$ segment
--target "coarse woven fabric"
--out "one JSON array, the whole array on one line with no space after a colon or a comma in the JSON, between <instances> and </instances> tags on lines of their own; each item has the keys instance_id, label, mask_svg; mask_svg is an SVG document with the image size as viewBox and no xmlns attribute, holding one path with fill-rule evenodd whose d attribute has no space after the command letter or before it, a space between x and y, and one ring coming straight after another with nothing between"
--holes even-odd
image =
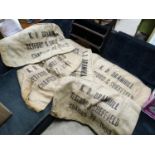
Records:
<instances>
[{"instance_id":1,"label":"coarse woven fabric","mask_svg":"<svg viewBox=\"0 0 155 155\"><path fill-rule=\"evenodd\" d=\"M107 86L107 88L111 88L119 93L132 100L140 106L142 107L146 101L149 97L151 93L151 89L147 86L140 80L136 77L122 68L114 64L102 57L98 55L93 53L92 59L93 61L93 65L94 77L94 81L104 86Z\"/></svg>"},{"instance_id":2,"label":"coarse woven fabric","mask_svg":"<svg viewBox=\"0 0 155 155\"><path fill-rule=\"evenodd\" d=\"M36 64L32 65L29 65L17 71L18 79L20 86L21 90L21 94L23 99L29 108L30 108L38 112L39 112L45 109L50 102L52 101L52 97L53 97L56 85L56 80L58 79L55 75L51 75L51 74L47 72L47 70L40 66ZM50 90L48 90L49 84L50 86Z\"/></svg>"},{"instance_id":3,"label":"coarse woven fabric","mask_svg":"<svg viewBox=\"0 0 155 155\"><path fill-rule=\"evenodd\" d=\"M98 134L132 134L137 122L141 109L142 108L131 100L126 98L127 97L122 96L115 91L113 91L102 86L80 78L68 77L64 77L58 82L62 85L57 90L54 97L53 101L52 110L51 114L56 117L65 119L74 120L78 121L89 126Z\"/></svg>"},{"instance_id":4,"label":"coarse woven fabric","mask_svg":"<svg viewBox=\"0 0 155 155\"><path fill-rule=\"evenodd\" d=\"M17 67L22 66L27 64L36 63L51 57L55 55L69 52L75 48L72 45L68 43L68 40L64 38L63 33L59 27L55 24L51 23L39 23L41 24L36 24L29 27L20 32L17 33L4 39L0 40L1 51L0 51L2 59L5 65L12 67Z\"/></svg>"}]
</instances>

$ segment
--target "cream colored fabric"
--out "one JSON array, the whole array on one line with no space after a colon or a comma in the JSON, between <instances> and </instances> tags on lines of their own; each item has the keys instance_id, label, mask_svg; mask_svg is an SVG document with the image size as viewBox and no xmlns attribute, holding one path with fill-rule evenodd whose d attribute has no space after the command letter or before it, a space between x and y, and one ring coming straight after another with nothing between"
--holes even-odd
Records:
<instances>
[{"instance_id":1,"label":"cream colored fabric","mask_svg":"<svg viewBox=\"0 0 155 155\"><path fill-rule=\"evenodd\" d=\"M98 55L93 53L93 58L92 56L93 63L94 77L94 81L98 83L104 85L102 86L107 86L108 89L111 88L115 90L120 94L127 97L134 101L139 105L142 107L145 102L149 97L151 92L151 89L144 84L137 78L128 72L116 65L110 62Z\"/></svg>"},{"instance_id":2,"label":"cream colored fabric","mask_svg":"<svg viewBox=\"0 0 155 155\"><path fill-rule=\"evenodd\" d=\"M39 24L36 24L23 30L23 31L17 33L4 39L0 40L0 47L1 47L0 51L3 62L8 66L15 67L22 66L27 64L36 63L49 58L55 55L61 54L69 52L75 48L69 43L70 42L66 39L65 39L62 32L58 26L52 23L43 23Z\"/></svg>"},{"instance_id":3,"label":"cream colored fabric","mask_svg":"<svg viewBox=\"0 0 155 155\"><path fill-rule=\"evenodd\" d=\"M80 77L84 79L86 79L91 81L93 80L93 76L92 61L92 53L91 49L88 49L80 45L72 40L70 40L70 42L76 49L77 54L78 54L82 57L82 61L81 64L71 75L75 77Z\"/></svg>"},{"instance_id":4,"label":"cream colored fabric","mask_svg":"<svg viewBox=\"0 0 155 155\"><path fill-rule=\"evenodd\" d=\"M59 82L57 85L57 80L61 77L70 75L74 70L78 68L81 63L81 56L79 55L73 50L72 52L64 54L57 55L53 57L38 64L33 65L29 65L17 71L19 83L21 88L21 93L24 100L27 105L31 108L38 112L39 111L44 110L51 100L57 87L59 87Z\"/></svg>"},{"instance_id":5,"label":"cream colored fabric","mask_svg":"<svg viewBox=\"0 0 155 155\"><path fill-rule=\"evenodd\" d=\"M36 64L34 65L29 65L17 71L18 79L21 89L22 98L28 106L28 107L33 109L38 112L45 109L45 108L51 101L54 94L55 88L58 84L57 83L58 77L49 73L42 67Z\"/></svg>"},{"instance_id":6,"label":"cream colored fabric","mask_svg":"<svg viewBox=\"0 0 155 155\"><path fill-rule=\"evenodd\" d=\"M89 126L98 134L131 134L133 131L137 122L141 108L140 106L136 104L131 100L118 93L117 92L102 86L80 78L70 77L63 77L59 82L61 86L57 90L54 97L53 101L52 112L51 114L56 117L65 119L74 120L78 121Z\"/></svg>"},{"instance_id":7,"label":"cream colored fabric","mask_svg":"<svg viewBox=\"0 0 155 155\"><path fill-rule=\"evenodd\" d=\"M78 77L92 81L93 80L93 76L92 63L91 58L92 60L92 54L91 50L87 49L83 51L81 51L82 60L81 65L70 75L77 77Z\"/></svg>"},{"instance_id":8,"label":"cream colored fabric","mask_svg":"<svg viewBox=\"0 0 155 155\"><path fill-rule=\"evenodd\" d=\"M82 56L78 54L77 53L75 48L74 50L69 53L61 54L55 56L49 59L44 61L43 63L43 67L49 71L47 72L53 73L60 77L67 76L69 75L74 71L80 66L82 60Z\"/></svg>"},{"instance_id":9,"label":"cream colored fabric","mask_svg":"<svg viewBox=\"0 0 155 155\"><path fill-rule=\"evenodd\" d=\"M55 85L55 84L60 77L67 76L71 74L74 70L78 68L81 63L81 56L75 52L77 51L75 50L71 51L73 52L57 55L49 59L34 65L29 65L19 70L18 71L18 78L21 89L21 93L24 100L26 104L37 112L45 109L46 107L50 102L54 94L53 94L56 89L59 85L59 83Z\"/></svg>"}]
</instances>

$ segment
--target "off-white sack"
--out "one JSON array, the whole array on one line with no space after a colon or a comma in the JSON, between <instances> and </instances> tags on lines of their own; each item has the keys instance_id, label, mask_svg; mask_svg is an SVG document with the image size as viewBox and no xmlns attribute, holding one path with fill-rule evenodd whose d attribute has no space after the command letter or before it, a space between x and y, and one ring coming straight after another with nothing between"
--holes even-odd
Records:
<instances>
[{"instance_id":1,"label":"off-white sack","mask_svg":"<svg viewBox=\"0 0 155 155\"><path fill-rule=\"evenodd\" d=\"M61 30L56 24L50 23L39 23L41 24L36 24L23 30L23 31L17 33L4 39L0 40L0 47L1 47L0 51L3 62L8 66L15 67L22 66L27 64L36 63L51 57L58 54L61 54L69 52L75 48L69 43L67 39L65 39Z\"/></svg>"},{"instance_id":2,"label":"off-white sack","mask_svg":"<svg viewBox=\"0 0 155 155\"><path fill-rule=\"evenodd\" d=\"M44 110L51 100L54 94L53 94L57 86L59 86L59 83L55 85L56 80L57 80L62 76L66 76L70 74L77 68L78 68L81 63L81 56L76 53L77 52L71 51L73 52L57 55L49 59L34 65L29 65L19 70L18 71L18 79L20 84L22 96L27 105L36 111L39 111Z\"/></svg>"},{"instance_id":3,"label":"off-white sack","mask_svg":"<svg viewBox=\"0 0 155 155\"><path fill-rule=\"evenodd\" d=\"M44 61L43 63L43 67L49 71L47 72L53 73L60 77L67 76L69 75L74 71L81 65L82 57L82 56L76 53L77 49L75 49L69 53L61 54L55 56L49 59Z\"/></svg>"},{"instance_id":4,"label":"off-white sack","mask_svg":"<svg viewBox=\"0 0 155 155\"><path fill-rule=\"evenodd\" d=\"M70 42L76 49L77 54L78 54L82 57L82 61L81 64L71 75L75 77L80 77L84 79L86 79L91 81L93 80L93 76L92 61L92 53L91 49L88 49L80 45L72 40L70 40Z\"/></svg>"},{"instance_id":5,"label":"off-white sack","mask_svg":"<svg viewBox=\"0 0 155 155\"><path fill-rule=\"evenodd\" d=\"M28 107L33 109L38 112L44 110L46 107L51 101L54 94L55 88L58 84L57 83L58 77L47 72L46 69L45 69L37 64L33 65L29 65L17 71L18 80L21 88L21 94L23 99L28 106Z\"/></svg>"},{"instance_id":6,"label":"off-white sack","mask_svg":"<svg viewBox=\"0 0 155 155\"><path fill-rule=\"evenodd\" d=\"M105 59L98 55L93 53L92 59L93 61L94 79L94 81L105 86L107 86L107 88L111 88L115 90L119 93L131 99L136 102L136 103L142 107L145 102L149 97L151 92L151 89L148 87L140 80L125 70L114 64Z\"/></svg>"},{"instance_id":7,"label":"off-white sack","mask_svg":"<svg viewBox=\"0 0 155 155\"><path fill-rule=\"evenodd\" d=\"M70 120L74 120L80 122L89 126L98 134L132 134L138 119L140 111L141 111L141 107L135 103L131 100L110 89L105 88L102 86L80 78L70 77L64 77L58 82L62 85L57 90L53 99L53 103L52 110L51 114L56 117Z\"/></svg>"}]
</instances>

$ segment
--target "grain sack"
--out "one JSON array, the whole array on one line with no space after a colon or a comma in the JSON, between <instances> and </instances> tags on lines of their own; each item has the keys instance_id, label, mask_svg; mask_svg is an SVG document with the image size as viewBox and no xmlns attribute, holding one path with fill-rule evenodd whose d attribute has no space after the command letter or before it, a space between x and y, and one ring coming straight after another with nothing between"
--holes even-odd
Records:
<instances>
[{"instance_id":1,"label":"grain sack","mask_svg":"<svg viewBox=\"0 0 155 155\"><path fill-rule=\"evenodd\" d=\"M114 90L115 90L122 95L134 101L139 105L142 107L145 102L149 97L151 92L151 89L148 87L140 80L125 70L114 64L105 59L98 55L93 53L92 59L93 61L94 80L96 82Z\"/></svg>"},{"instance_id":2,"label":"grain sack","mask_svg":"<svg viewBox=\"0 0 155 155\"><path fill-rule=\"evenodd\" d=\"M75 48L69 43L67 39L65 39L61 30L56 24L50 23L39 23L41 24L36 24L32 26L27 28L22 31L1 40L0 41L0 45L1 49L0 51L2 59L5 65L12 67L16 67L25 65L27 64L36 63L51 57L55 55L61 54L69 52Z\"/></svg>"},{"instance_id":3,"label":"grain sack","mask_svg":"<svg viewBox=\"0 0 155 155\"><path fill-rule=\"evenodd\" d=\"M28 106L29 108L33 109L38 112L44 110L46 107L51 101L54 94L55 88L57 84L58 77L47 72L44 68L37 64L33 65L29 65L17 71L18 79L21 89L21 94L23 99Z\"/></svg>"},{"instance_id":4,"label":"grain sack","mask_svg":"<svg viewBox=\"0 0 155 155\"><path fill-rule=\"evenodd\" d=\"M51 114L56 117L65 119L70 120L74 120L87 125L91 127L97 134L132 134L140 114L141 108L138 104L117 92L107 88L101 85L96 84L84 79L71 77L64 77L58 82L62 85L57 90L54 97L53 102L52 110Z\"/></svg>"}]
</instances>

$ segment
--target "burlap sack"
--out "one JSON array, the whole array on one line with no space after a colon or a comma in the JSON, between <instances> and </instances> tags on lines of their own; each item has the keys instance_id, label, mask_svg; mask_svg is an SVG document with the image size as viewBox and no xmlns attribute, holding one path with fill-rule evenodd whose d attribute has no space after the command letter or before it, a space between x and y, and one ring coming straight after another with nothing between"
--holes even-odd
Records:
<instances>
[{"instance_id":1,"label":"burlap sack","mask_svg":"<svg viewBox=\"0 0 155 155\"><path fill-rule=\"evenodd\" d=\"M76 49L77 54L78 54L82 57L82 61L80 66L70 75L76 77L82 77L80 78L86 79L91 81L93 80L93 76L92 61L92 53L91 49L88 49L80 45L72 40L70 40L70 42Z\"/></svg>"},{"instance_id":2,"label":"burlap sack","mask_svg":"<svg viewBox=\"0 0 155 155\"><path fill-rule=\"evenodd\" d=\"M116 65L110 62L98 55L93 53L92 59L93 61L94 80L96 82L103 85L113 89L117 91L119 93L134 101L139 105L142 107L145 102L149 97L151 92L151 89L148 87L140 80L128 72Z\"/></svg>"},{"instance_id":3,"label":"burlap sack","mask_svg":"<svg viewBox=\"0 0 155 155\"><path fill-rule=\"evenodd\" d=\"M46 69L45 69L37 64L33 65L29 65L17 71L18 80L21 88L21 94L23 99L28 106L28 107L33 109L38 112L45 109L46 107L51 101L54 94L55 88L58 84L57 83L58 77L47 72Z\"/></svg>"},{"instance_id":4,"label":"burlap sack","mask_svg":"<svg viewBox=\"0 0 155 155\"><path fill-rule=\"evenodd\" d=\"M60 84L55 84L60 77L67 76L73 72L76 68L78 68L81 63L81 56L77 54L75 50L72 51L72 52L64 54L57 55L49 59L34 65L29 65L19 70L18 71L18 79L20 84L22 97L27 105L31 108L38 112L45 109L46 107L50 102L54 94L53 94L57 86L58 88Z\"/></svg>"},{"instance_id":5,"label":"burlap sack","mask_svg":"<svg viewBox=\"0 0 155 155\"><path fill-rule=\"evenodd\" d=\"M80 78L70 77L63 77L59 82L61 86L56 92L53 101L52 111L51 114L56 117L65 119L78 121L89 126L98 134L131 134L133 131L137 122L141 108L140 106L133 101L116 92L109 88L109 89L105 88L102 86Z\"/></svg>"},{"instance_id":6,"label":"burlap sack","mask_svg":"<svg viewBox=\"0 0 155 155\"><path fill-rule=\"evenodd\" d=\"M82 56L77 53L77 49L75 49L69 53L61 54L55 56L49 59L44 61L43 63L43 67L47 69L49 73L55 74L60 77L67 76L69 75L74 71L81 65L82 57Z\"/></svg>"},{"instance_id":7,"label":"burlap sack","mask_svg":"<svg viewBox=\"0 0 155 155\"><path fill-rule=\"evenodd\" d=\"M22 66L27 64L36 63L51 57L58 54L61 54L69 52L75 48L69 43L67 39L65 39L62 32L58 26L52 23L43 23L41 24L37 24L27 28L22 31L1 40L0 41L0 47L1 47L0 51L3 62L8 66L15 67Z\"/></svg>"}]
</instances>

